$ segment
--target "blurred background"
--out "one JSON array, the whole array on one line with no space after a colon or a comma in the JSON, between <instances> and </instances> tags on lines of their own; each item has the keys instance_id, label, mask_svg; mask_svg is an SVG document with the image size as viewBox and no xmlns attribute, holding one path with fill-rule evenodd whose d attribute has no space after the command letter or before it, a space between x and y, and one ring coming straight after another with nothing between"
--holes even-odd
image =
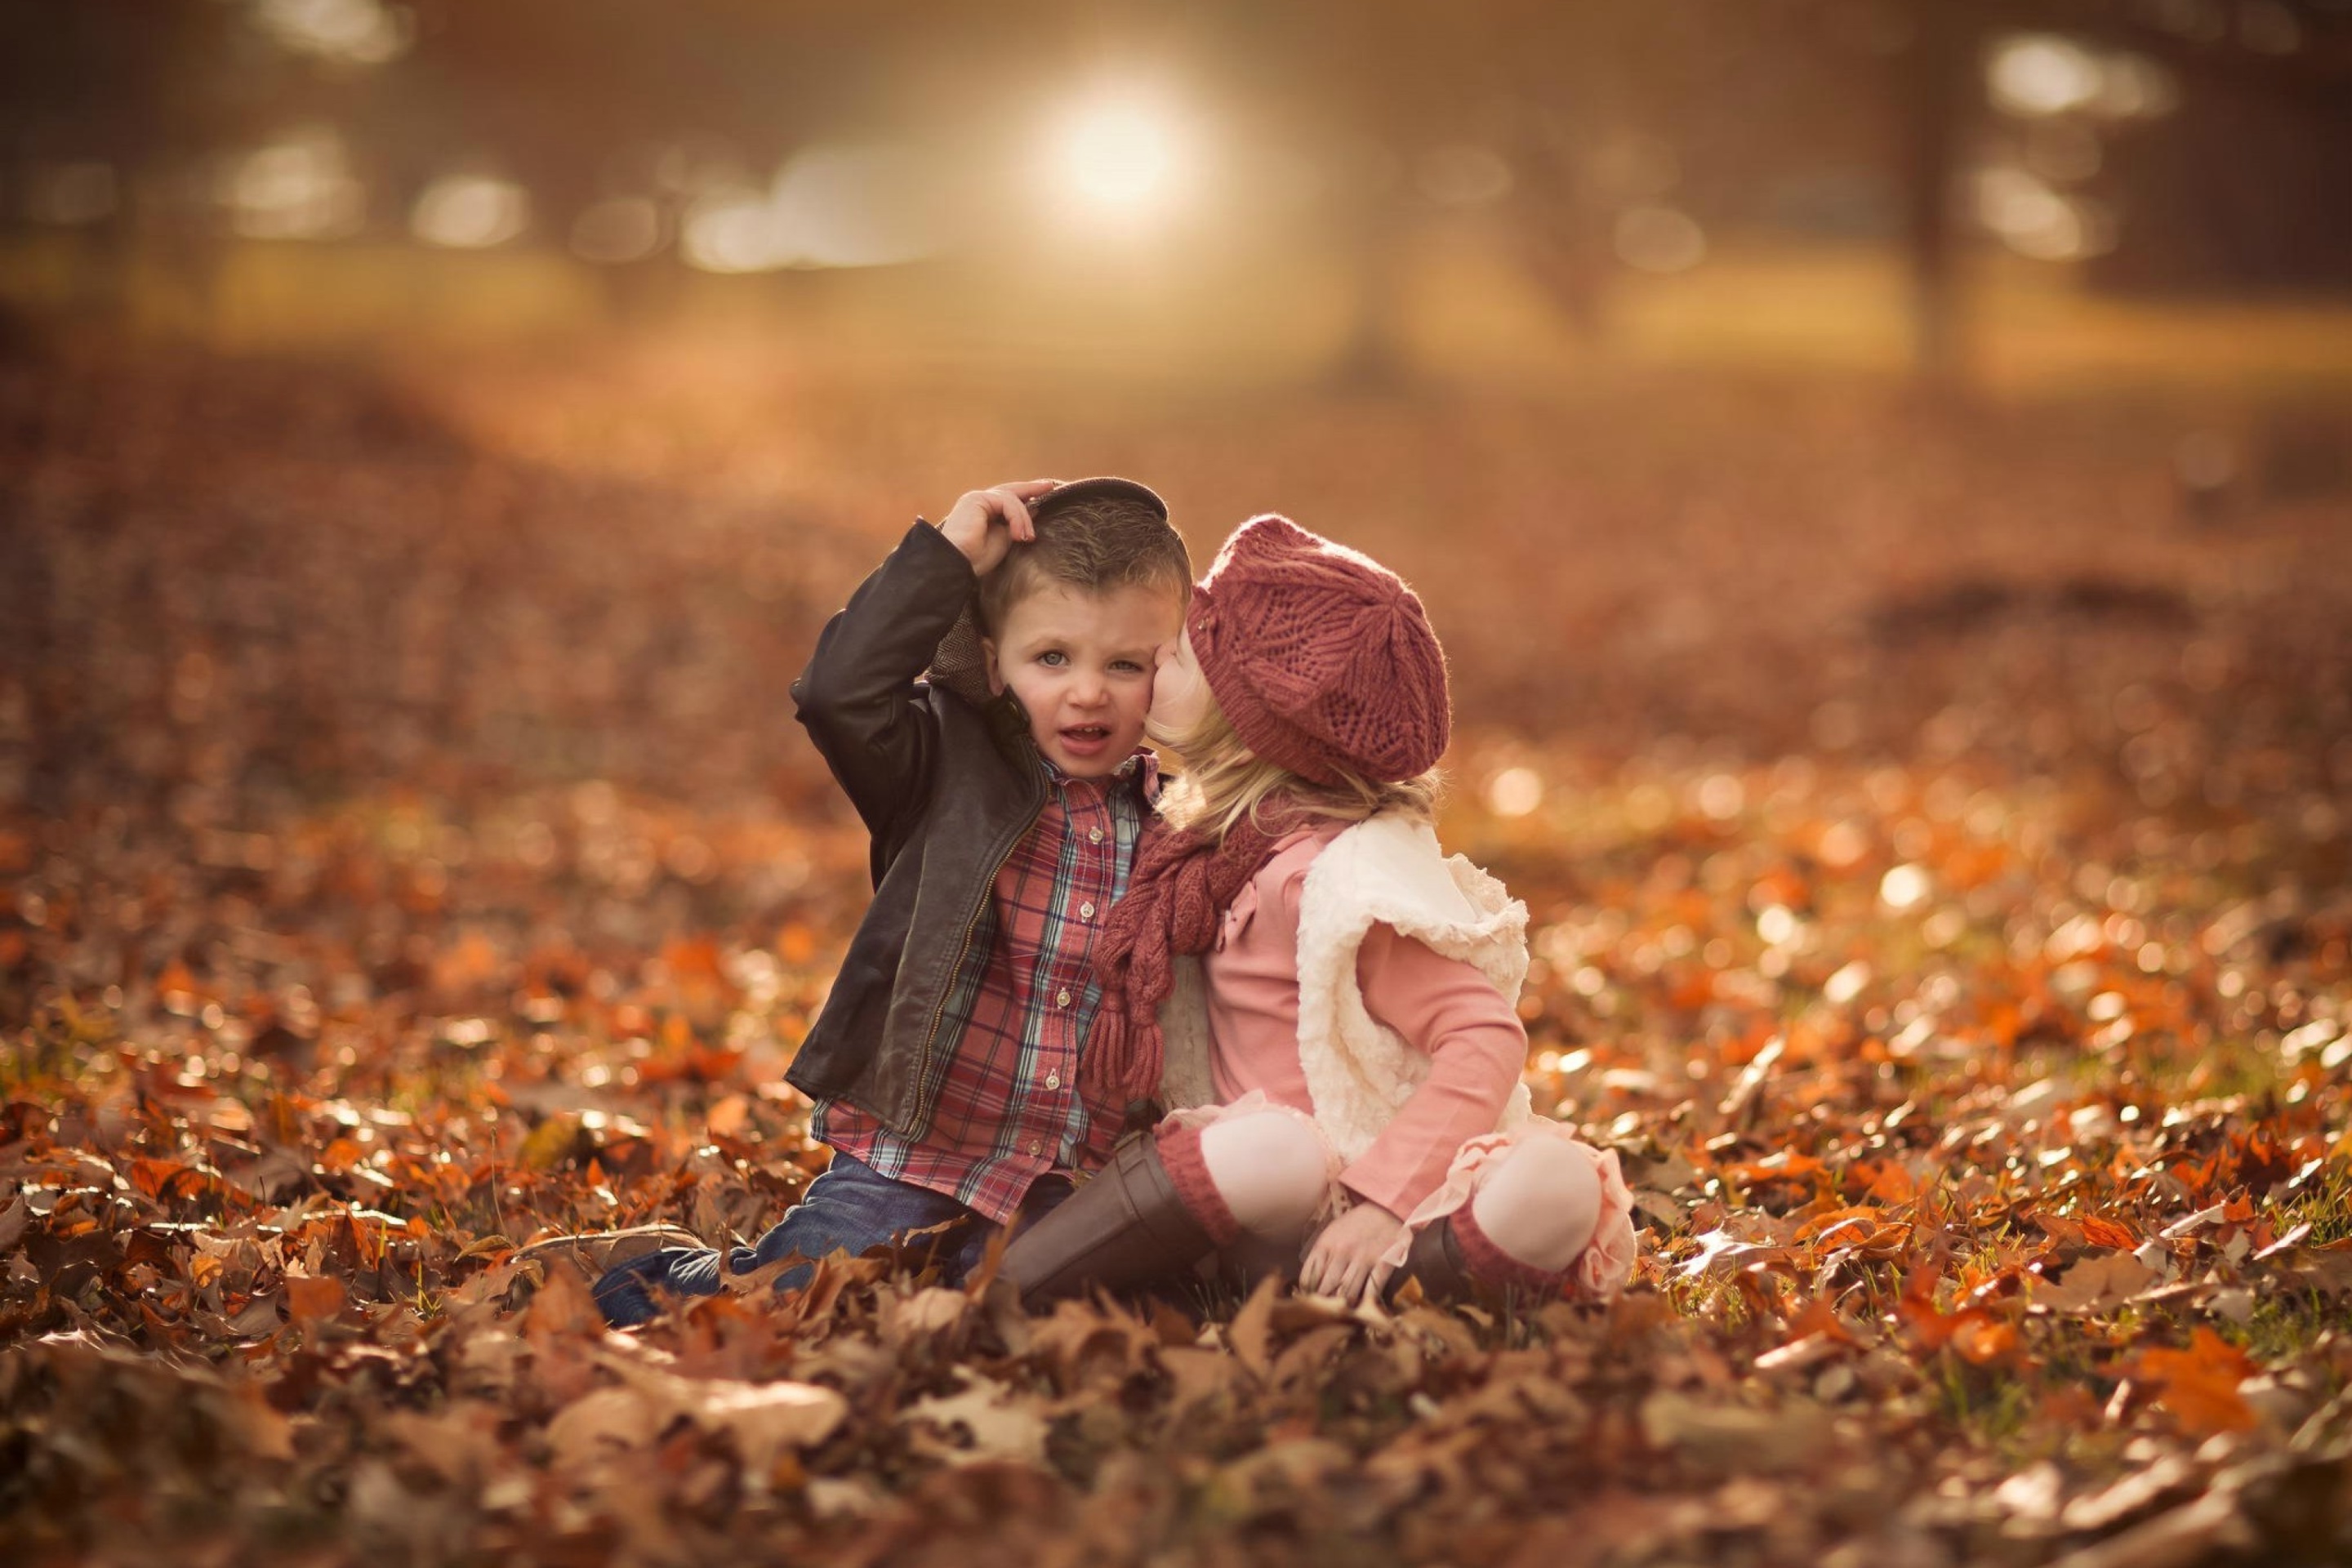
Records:
<instances>
[{"instance_id":1,"label":"blurred background","mask_svg":"<svg viewBox=\"0 0 2352 1568\"><path fill-rule=\"evenodd\" d=\"M5 294L21 310L110 317L227 349L605 337L620 327L763 337L774 352L892 376L919 367L1023 366L1195 387L1444 375L1546 384L1626 362L1838 366L2035 385L2117 374L2177 381L2342 372L2352 246L2352 13L2337 0L1821 0L1228 5L833 4L742 0L183 0L17 3L5 23Z\"/></svg>"},{"instance_id":2,"label":"blurred background","mask_svg":"<svg viewBox=\"0 0 2352 1568\"><path fill-rule=\"evenodd\" d=\"M337 964L358 963L362 994L508 983L544 939L607 943L616 973L697 930L806 963L855 917L863 852L791 718L785 689L824 617L912 517L1003 478L1123 471L1161 489L1202 562L1244 517L1276 509L1396 564L1428 598L1456 678L1454 829L1550 879L1581 824L1619 822L1641 857L1749 832L1776 801L1897 834L1933 792L1976 833L2076 797L2113 837L2094 870L2145 854L2340 897L2352 742L2352 16L2347 0L1307 0L1195 5L637 0L4 0L0 50L0 863L18 898L9 1013L58 989L142 988L168 956L291 1018ZM339 959L266 946L315 921ZM97 922L47 949L64 907Z\"/></svg>"}]
</instances>

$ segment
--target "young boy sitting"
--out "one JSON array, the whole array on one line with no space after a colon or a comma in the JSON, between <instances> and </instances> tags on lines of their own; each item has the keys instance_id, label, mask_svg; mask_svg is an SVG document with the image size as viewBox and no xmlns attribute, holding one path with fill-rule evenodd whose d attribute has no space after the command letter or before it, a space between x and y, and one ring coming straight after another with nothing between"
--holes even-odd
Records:
<instances>
[{"instance_id":1,"label":"young boy sitting","mask_svg":"<svg viewBox=\"0 0 2352 1568\"><path fill-rule=\"evenodd\" d=\"M723 1270L867 1248L908 1233L963 1220L940 1261L951 1279L975 1263L995 1228L1032 1221L1070 1192L1069 1173L1104 1163L1130 1108L1087 1102L1078 1058L1097 999L1089 964L1096 931L1124 889L1158 782L1150 753L1139 750L1158 648L1178 636L1192 579L1188 555L1158 495L1129 480L1012 483L962 495L938 527L919 521L829 624L793 691L799 718L871 832L875 896L787 1078L816 1102L812 1130L835 1156L795 1206L750 1249L665 1248L613 1267L596 1283L596 1300L616 1327L643 1322L661 1310L656 1293L716 1294ZM803 1263L777 1276L778 1289L805 1284L813 1270Z\"/></svg>"}]
</instances>

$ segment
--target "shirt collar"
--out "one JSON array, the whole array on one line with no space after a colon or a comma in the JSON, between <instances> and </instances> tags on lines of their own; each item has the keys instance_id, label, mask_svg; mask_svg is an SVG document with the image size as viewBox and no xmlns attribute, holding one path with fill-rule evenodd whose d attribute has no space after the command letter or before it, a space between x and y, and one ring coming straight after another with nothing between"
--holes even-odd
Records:
<instances>
[{"instance_id":1,"label":"shirt collar","mask_svg":"<svg viewBox=\"0 0 2352 1568\"><path fill-rule=\"evenodd\" d=\"M1159 758L1149 749L1139 748L1108 775L1108 781L1125 781L1132 784L1145 802L1155 801L1159 791L1160 773ZM1108 781L1078 780L1068 774L1041 751L1035 751L1034 755L1049 784L1057 787L1072 784L1104 782Z\"/></svg>"}]
</instances>

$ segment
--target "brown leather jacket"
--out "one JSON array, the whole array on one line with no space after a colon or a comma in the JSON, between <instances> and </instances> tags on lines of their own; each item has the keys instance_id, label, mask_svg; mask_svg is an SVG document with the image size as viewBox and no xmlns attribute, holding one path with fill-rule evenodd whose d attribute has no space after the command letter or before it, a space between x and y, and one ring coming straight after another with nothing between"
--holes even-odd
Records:
<instances>
[{"instance_id":1,"label":"brown leather jacket","mask_svg":"<svg viewBox=\"0 0 2352 1568\"><path fill-rule=\"evenodd\" d=\"M791 689L799 718L871 832L874 899L852 940L829 995L785 1076L811 1098L843 1100L872 1114L900 1136L919 1137L928 1128L950 1039L939 1037L945 1003L1001 866L1041 813L1045 782L1018 700L988 697L984 684L922 679L977 590L970 563L935 527L919 521L824 629L809 664Z\"/></svg>"}]
</instances>

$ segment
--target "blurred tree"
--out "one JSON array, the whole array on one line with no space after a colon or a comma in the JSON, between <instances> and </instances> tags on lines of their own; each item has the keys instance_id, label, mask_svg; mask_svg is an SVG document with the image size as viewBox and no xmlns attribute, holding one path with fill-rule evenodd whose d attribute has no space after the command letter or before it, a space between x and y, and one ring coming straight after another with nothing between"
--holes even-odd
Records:
<instances>
[{"instance_id":1,"label":"blurred tree","mask_svg":"<svg viewBox=\"0 0 2352 1568\"><path fill-rule=\"evenodd\" d=\"M1965 161L1986 108L1982 77L1990 42L2003 33L2057 32L2151 56L2180 79L2184 110L2122 158L2117 196L2135 214L2129 242L2096 276L2252 286L2280 280L2352 285L2351 205L2339 198L2352 184L2352 9L2327 0L1591 0L1577 5L1519 0L1444 9L1300 0L1251 12L1235 34L1273 58L1236 64L1277 76L1284 97L1310 103L1349 156L1334 186L1337 226L1356 246L1361 308L1344 375L1372 382L1396 376L1399 238L1433 205L1414 163L1449 144L1493 147L1517 174L1499 210L1535 277L1584 334L1596 332L1608 283L1625 266L1675 264L1675 251L1644 255L1633 215L1665 208L1692 221L1694 233L1800 226L1896 238L1911 276L1916 364L1932 378L1954 372L1963 357L1963 310L1954 262L1972 231L1959 220Z\"/></svg>"}]
</instances>

